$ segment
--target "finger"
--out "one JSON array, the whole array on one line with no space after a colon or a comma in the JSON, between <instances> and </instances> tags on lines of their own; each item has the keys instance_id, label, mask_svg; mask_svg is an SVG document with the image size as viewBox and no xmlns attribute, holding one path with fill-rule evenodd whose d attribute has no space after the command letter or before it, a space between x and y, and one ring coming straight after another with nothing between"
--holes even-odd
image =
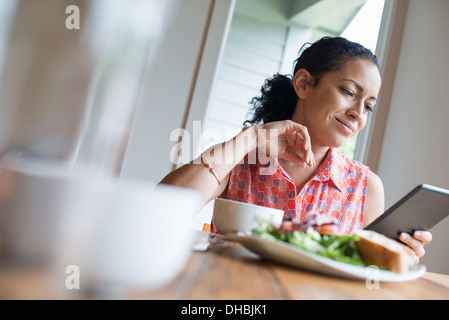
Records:
<instances>
[{"instance_id":1,"label":"finger","mask_svg":"<svg viewBox=\"0 0 449 320\"><path fill-rule=\"evenodd\" d=\"M299 139L296 140L296 144L298 148L302 148L304 151L304 158L307 163L311 167L315 165L315 158L311 148L310 137L306 134L306 138L300 133L298 131L297 136ZM302 143L298 142L302 140Z\"/></svg>"},{"instance_id":2,"label":"finger","mask_svg":"<svg viewBox=\"0 0 449 320\"><path fill-rule=\"evenodd\" d=\"M301 131L298 132L297 135L302 138L303 142L302 146L306 152L306 156L309 164L311 166L315 165L315 158L313 152L312 152L310 135L309 135L307 127L303 126L301 126Z\"/></svg>"},{"instance_id":3,"label":"finger","mask_svg":"<svg viewBox=\"0 0 449 320\"><path fill-rule=\"evenodd\" d=\"M299 126L294 129L292 133L293 137L289 137L288 143L292 146L299 151L299 153L307 164L309 166L313 166L315 163L315 159L311 147L310 137L306 128L302 126Z\"/></svg>"},{"instance_id":4,"label":"finger","mask_svg":"<svg viewBox=\"0 0 449 320\"><path fill-rule=\"evenodd\" d=\"M433 237L431 233L427 231L415 231L414 233L414 237L419 240L422 244L427 244L431 242Z\"/></svg>"},{"instance_id":5,"label":"finger","mask_svg":"<svg viewBox=\"0 0 449 320\"><path fill-rule=\"evenodd\" d=\"M303 143L298 142L299 136L298 138L295 132L294 137L287 135L287 146L285 150L285 154L283 158L291 162L297 163L298 164L305 168L308 164L306 152L302 147L298 147ZM293 161L286 158L286 156L291 157L293 157Z\"/></svg>"},{"instance_id":6,"label":"finger","mask_svg":"<svg viewBox=\"0 0 449 320\"><path fill-rule=\"evenodd\" d=\"M315 163L315 158L312 151L311 145L310 136L306 127L299 124L291 121L286 121L286 127L285 136L287 137L287 141L288 145L293 146L294 152L298 155L305 161L308 166L313 166Z\"/></svg>"},{"instance_id":7,"label":"finger","mask_svg":"<svg viewBox=\"0 0 449 320\"><path fill-rule=\"evenodd\" d=\"M418 264L419 263L419 259L416 254L412 248L408 248L408 253L411 258L411 264L414 265Z\"/></svg>"},{"instance_id":8,"label":"finger","mask_svg":"<svg viewBox=\"0 0 449 320\"><path fill-rule=\"evenodd\" d=\"M412 248L414 252L418 258L422 258L423 257L425 253L423 245L421 242L410 235L406 233L401 233L400 236L400 240L406 244L411 248Z\"/></svg>"},{"instance_id":9,"label":"finger","mask_svg":"<svg viewBox=\"0 0 449 320\"><path fill-rule=\"evenodd\" d=\"M298 132L297 131L295 135L294 148L299 151L302 152L302 157L307 165L309 166L311 165L311 161L309 147L307 140L305 139L301 133Z\"/></svg>"},{"instance_id":10,"label":"finger","mask_svg":"<svg viewBox=\"0 0 449 320\"><path fill-rule=\"evenodd\" d=\"M283 155L282 154L282 158L288 161L299 165L303 167L304 169L307 165L307 163L303 160L304 159L294 152L290 151L286 149Z\"/></svg>"}]
</instances>

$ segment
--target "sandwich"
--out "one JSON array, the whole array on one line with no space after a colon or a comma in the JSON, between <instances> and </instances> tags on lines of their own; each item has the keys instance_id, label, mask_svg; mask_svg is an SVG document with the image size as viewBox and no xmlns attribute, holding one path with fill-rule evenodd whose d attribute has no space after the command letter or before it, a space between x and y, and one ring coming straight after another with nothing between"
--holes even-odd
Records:
<instances>
[{"instance_id":1,"label":"sandwich","mask_svg":"<svg viewBox=\"0 0 449 320\"><path fill-rule=\"evenodd\" d=\"M367 265L375 265L380 268L399 273L407 273L411 262L408 252L408 247L399 242L374 231L361 230L354 233L359 239L356 243L357 248L361 257Z\"/></svg>"},{"instance_id":2,"label":"sandwich","mask_svg":"<svg viewBox=\"0 0 449 320\"><path fill-rule=\"evenodd\" d=\"M339 235L337 226L333 223L318 223L315 221L301 222L293 220L294 221L284 221L280 226L276 226L266 223L253 230L252 235L275 241L283 241L305 250L330 259L359 266L366 266L375 265L381 269L399 273L407 273L410 265L410 260L407 246L374 231L361 230L349 235Z\"/></svg>"}]
</instances>

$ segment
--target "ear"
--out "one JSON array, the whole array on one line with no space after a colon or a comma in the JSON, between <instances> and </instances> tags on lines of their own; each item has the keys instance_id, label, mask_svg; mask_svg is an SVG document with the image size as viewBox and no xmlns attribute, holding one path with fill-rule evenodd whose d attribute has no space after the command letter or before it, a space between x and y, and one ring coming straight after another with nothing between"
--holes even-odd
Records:
<instances>
[{"instance_id":1,"label":"ear","mask_svg":"<svg viewBox=\"0 0 449 320\"><path fill-rule=\"evenodd\" d=\"M302 99L306 98L307 92L307 87L314 82L313 76L305 69L299 69L295 74L294 78L293 79L293 83L294 89L299 98L303 98Z\"/></svg>"}]
</instances>

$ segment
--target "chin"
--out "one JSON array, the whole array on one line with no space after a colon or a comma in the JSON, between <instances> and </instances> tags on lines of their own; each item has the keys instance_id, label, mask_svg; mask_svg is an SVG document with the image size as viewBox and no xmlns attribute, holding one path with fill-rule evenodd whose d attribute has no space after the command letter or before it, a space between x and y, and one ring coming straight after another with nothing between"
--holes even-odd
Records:
<instances>
[{"instance_id":1,"label":"chin","mask_svg":"<svg viewBox=\"0 0 449 320\"><path fill-rule=\"evenodd\" d=\"M343 146L350 138L342 140L334 141L327 146L338 149L339 148Z\"/></svg>"},{"instance_id":2,"label":"chin","mask_svg":"<svg viewBox=\"0 0 449 320\"><path fill-rule=\"evenodd\" d=\"M337 149L341 147L353 137L353 135L349 136L346 136L341 134L337 132L329 132L329 133L325 138L323 135L321 142L326 146L334 148L338 148Z\"/></svg>"}]
</instances>

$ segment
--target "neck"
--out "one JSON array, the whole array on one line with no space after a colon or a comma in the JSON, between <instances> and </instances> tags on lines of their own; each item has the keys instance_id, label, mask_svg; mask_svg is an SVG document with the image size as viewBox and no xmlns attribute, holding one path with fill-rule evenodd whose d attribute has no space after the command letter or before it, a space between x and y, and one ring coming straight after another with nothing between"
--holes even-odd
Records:
<instances>
[{"instance_id":1,"label":"neck","mask_svg":"<svg viewBox=\"0 0 449 320\"><path fill-rule=\"evenodd\" d=\"M328 147L317 148L312 146L312 150L314 154L315 158L315 165L312 167L307 166L304 168L298 165L283 159L279 159L279 161L284 170L286 170L289 175L293 178L296 184L300 186L303 182L311 176L324 161L330 148Z\"/></svg>"},{"instance_id":2,"label":"neck","mask_svg":"<svg viewBox=\"0 0 449 320\"><path fill-rule=\"evenodd\" d=\"M315 159L315 161L318 166L322 164L322 163L326 157L328 152L330 149L330 147L324 146L323 147L315 146L312 143L312 151L314 155Z\"/></svg>"},{"instance_id":3,"label":"neck","mask_svg":"<svg viewBox=\"0 0 449 320\"><path fill-rule=\"evenodd\" d=\"M323 162L329 150L329 146L323 144L311 135L310 138L312 146L312 151L314 155L316 164L319 165ZM295 122L303 125L307 127L306 115L304 113L305 108L304 107L304 103L303 99L299 98L293 115L291 120ZM309 134L311 134L310 132L309 130Z\"/></svg>"},{"instance_id":4,"label":"neck","mask_svg":"<svg viewBox=\"0 0 449 320\"><path fill-rule=\"evenodd\" d=\"M285 170L296 185L297 193L300 193L304 186L311 178L314 174L317 169L324 161L326 157L330 147L324 148L311 147L315 157L315 165L311 167L307 166L304 168L298 165L283 159L279 159L279 162L284 170Z\"/></svg>"}]
</instances>

